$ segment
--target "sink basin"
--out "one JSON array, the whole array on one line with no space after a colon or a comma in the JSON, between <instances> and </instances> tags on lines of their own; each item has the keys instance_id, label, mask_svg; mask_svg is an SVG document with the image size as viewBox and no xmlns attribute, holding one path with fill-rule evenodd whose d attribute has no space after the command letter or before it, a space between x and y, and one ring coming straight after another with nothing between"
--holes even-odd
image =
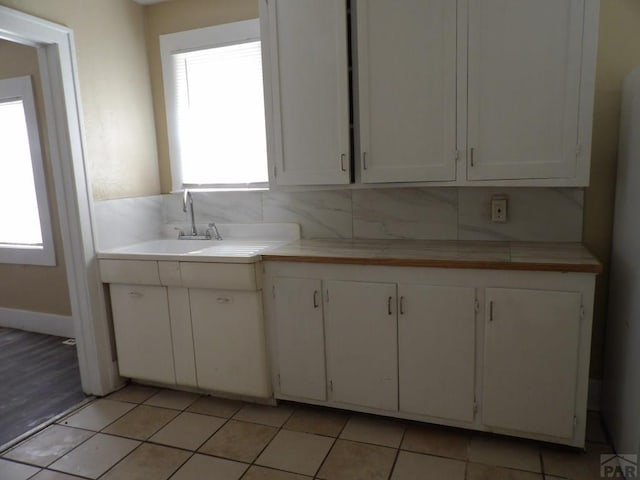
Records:
<instances>
[{"instance_id":1,"label":"sink basin","mask_svg":"<svg viewBox=\"0 0 640 480\"><path fill-rule=\"evenodd\" d=\"M185 260L191 257L242 258L255 257L265 250L283 244L282 240L249 240L241 239L219 240L192 240L160 239L129 245L104 252L100 255L102 258L127 256L144 257L179 257Z\"/></svg>"},{"instance_id":2,"label":"sink basin","mask_svg":"<svg viewBox=\"0 0 640 480\"><path fill-rule=\"evenodd\" d=\"M153 260L163 260L203 262L242 263L253 263L260 260L260 254L268 249L282 245L300 238L300 228L298 224L284 223L261 223L257 224L218 224L218 229L224 240L182 240L172 237L151 240L103 250L98 253L98 258L104 259ZM162 235L175 235L176 224L168 224L163 226ZM200 230L204 231L205 225L200 225ZM184 230L183 224L176 226Z\"/></svg>"}]
</instances>

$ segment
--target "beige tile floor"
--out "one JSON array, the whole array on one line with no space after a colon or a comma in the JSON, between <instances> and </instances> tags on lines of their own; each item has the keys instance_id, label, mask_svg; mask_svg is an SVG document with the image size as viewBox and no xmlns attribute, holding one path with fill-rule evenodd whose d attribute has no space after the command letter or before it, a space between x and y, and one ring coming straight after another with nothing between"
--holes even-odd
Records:
<instances>
[{"instance_id":1,"label":"beige tile floor","mask_svg":"<svg viewBox=\"0 0 640 480\"><path fill-rule=\"evenodd\" d=\"M80 478L114 480L299 480L314 478L328 480L594 480L599 479L599 454L611 452L597 414L589 413L587 453L535 442L372 416L294 404L269 407L175 391L131 385L105 398L96 400L10 449L0 453L0 480L71 480Z\"/></svg>"}]
</instances>

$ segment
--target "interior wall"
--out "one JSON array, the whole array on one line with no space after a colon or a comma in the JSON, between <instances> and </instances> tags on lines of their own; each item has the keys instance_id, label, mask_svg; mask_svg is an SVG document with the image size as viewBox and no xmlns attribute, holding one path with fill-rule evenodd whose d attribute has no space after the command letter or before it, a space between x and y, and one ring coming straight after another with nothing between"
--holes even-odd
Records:
<instances>
[{"instance_id":1,"label":"interior wall","mask_svg":"<svg viewBox=\"0 0 640 480\"><path fill-rule=\"evenodd\" d=\"M159 35L249 19L258 18L259 14L257 0L176 0L144 7L145 31L155 115L155 121L157 140L158 159L162 192L168 194L171 190L171 179L165 105L159 44Z\"/></svg>"},{"instance_id":2,"label":"interior wall","mask_svg":"<svg viewBox=\"0 0 640 480\"><path fill-rule=\"evenodd\" d=\"M157 194L160 190L155 134L148 67L143 28L143 7L130 0L0 0L0 4L69 27L74 31L80 89L80 96L85 138L87 171L94 199L107 199Z\"/></svg>"},{"instance_id":3,"label":"interior wall","mask_svg":"<svg viewBox=\"0 0 640 480\"><path fill-rule=\"evenodd\" d=\"M606 0L600 2L600 24L597 69L590 185L585 191L584 224L584 243L600 260L604 266L604 272L597 280L591 364L591 378L603 378L603 352L609 283L609 267L611 255L611 248L620 112L623 80L627 74L640 64L640 2L636 0Z\"/></svg>"},{"instance_id":4,"label":"interior wall","mask_svg":"<svg viewBox=\"0 0 640 480\"><path fill-rule=\"evenodd\" d=\"M56 266L0 264L0 308L5 308L34 311L69 316L71 312L59 218L58 216L52 171L48 149L46 124L44 120L44 103L36 49L0 39L0 78L6 78L29 75L32 79L43 159L56 260ZM34 295L35 290L38 294Z\"/></svg>"}]
</instances>

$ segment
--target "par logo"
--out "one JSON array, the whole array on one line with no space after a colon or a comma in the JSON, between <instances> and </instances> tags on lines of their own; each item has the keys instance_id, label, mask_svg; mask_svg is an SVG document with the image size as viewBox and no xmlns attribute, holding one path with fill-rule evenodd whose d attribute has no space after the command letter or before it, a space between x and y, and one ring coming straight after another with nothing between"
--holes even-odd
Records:
<instances>
[{"instance_id":1,"label":"par logo","mask_svg":"<svg viewBox=\"0 0 640 480\"><path fill-rule=\"evenodd\" d=\"M609 455L600 455L600 474L602 478L637 479L638 478L638 472L637 455L630 454L624 455L607 454Z\"/></svg>"}]
</instances>

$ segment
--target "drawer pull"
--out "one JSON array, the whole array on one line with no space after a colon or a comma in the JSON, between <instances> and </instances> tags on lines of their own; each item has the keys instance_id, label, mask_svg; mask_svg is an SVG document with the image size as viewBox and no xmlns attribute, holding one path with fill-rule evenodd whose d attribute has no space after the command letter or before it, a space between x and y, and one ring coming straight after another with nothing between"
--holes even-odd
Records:
<instances>
[{"instance_id":1,"label":"drawer pull","mask_svg":"<svg viewBox=\"0 0 640 480\"><path fill-rule=\"evenodd\" d=\"M128 292L128 295L133 298L141 298L145 295L144 294L138 291L132 291Z\"/></svg>"},{"instance_id":2,"label":"drawer pull","mask_svg":"<svg viewBox=\"0 0 640 480\"><path fill-rule=\"evenodd\" d=\"M233 303L233 298L231 297L218 297L217 296L216 301L218 304L228 304Z\"/></svg>"},{"instance_id":3,"label":"drawer pull","mask_svg":"<svg viewBox=\"0 0 640 480\"><path fill-rule=\"evenodd\" d=\"M389 295L387 303L388 309L388 315L392 315L392 309L391 305L392 301L393 298L390 296Z\"/></svg>"},{"instance_id":4,"label":"drawer pull","mask_svg":"<svg viewBox=\"0 0 640 480\"><path fill-rule=\"evenodd\" d=\"M318 308L319 307L318 298L318 290L314 290L313 295L313 306L314 308Z\"/></svg>"}]
</instances>

